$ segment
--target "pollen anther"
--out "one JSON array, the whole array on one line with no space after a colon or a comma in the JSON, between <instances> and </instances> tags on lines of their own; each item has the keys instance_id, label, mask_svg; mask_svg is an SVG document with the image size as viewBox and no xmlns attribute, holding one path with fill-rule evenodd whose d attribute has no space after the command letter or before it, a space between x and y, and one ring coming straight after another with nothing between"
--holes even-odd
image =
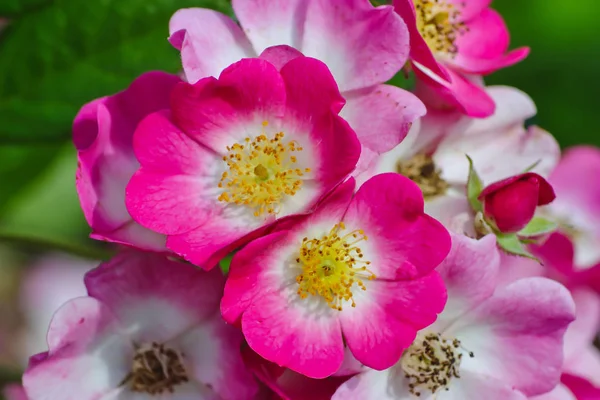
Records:
<instances>
[{"instance_id":1,"label":"pollen anther","mask_svg":"<svg viewBox=\"0 0 600 400\"><path fill-rule=\"evenodd\" d=\"M359 229L345 234L340 233L345 229L345 223L341 222L333 227L328 233L320 238L303 238L297 261L303 271L295 278L298 284L297 294L304 299L310 295L315 296L321 296L331 308L341 311L343 306L344 302L350 302L352 307L356 306L353 296L353 289L367 290L364 281L376 279L376 275L367 268L372 262L363 260L364 254L357 244L368 239L363 230Z\"/></svg>"},{"instance_id":2,"label":"pollen anther","mask_svg":"<svg viewBox=\"0 0 600 400\"><path fill-rule=\"evenodd\" d=\"M295 141L283 142L284 132L278 132L271 139L264 133L253 138L246 138L243 143L237 143L227 147L227 154L223 156L223 161L227 164L228 170L223 172L218 187L223 189L217 200L223 202L246 206L254 210L254 216L258 217L264 214L278 214L281 204L286 196L293 196L301 189L303 176L310 172L310 168L298 168L296 165L298 161L296 153L303 150ZM262 124L263 128L269 124L265 120Z\"/></svg>"},{"instance_id":3,"label":"pollen anther","mask_svg":"<svg viewBox=\"0 0 600 400\"><path fill-rule=\"evenodd\" d=\"M414 0L417 19L417 27L421 35L433 52L443 53L453 56L458 52L456 42L458 36L468 30L464 23L456 21L461 12L455 5L445 0Z\"/></svg>"}]
</instances>

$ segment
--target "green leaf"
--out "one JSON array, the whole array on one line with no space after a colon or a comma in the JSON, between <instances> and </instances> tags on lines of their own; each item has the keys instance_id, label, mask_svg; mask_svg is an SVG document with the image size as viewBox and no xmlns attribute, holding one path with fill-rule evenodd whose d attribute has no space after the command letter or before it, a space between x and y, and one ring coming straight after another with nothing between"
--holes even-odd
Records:
<instances>
[{"instance_id":1,"label":"green leaf","mask_svg":"<svg viewBox=\"0 0 600 400\"><path fill-rule=\"evenodd\" d=\"M415 86L416 79L414 74L403 68L393 77L388 81L386 83L393 86L399 87L406 90L412 90Z\"/></svg>"},{"instance_id":2,"label":"green leaf","mask_svg":"<svg viewBox=\"0 0 600 400\"><path fill-rule=\"evenodd\" d=\"M510 254L521 256L540 261L536 257L529 253L523 244L519 240L516 234L498 234L496 235L498 246L505 251Z\"/></svg>"},{"instance_id":3,"label":"green leaf","mask_svg":"<svg viewBox=\"0 0 600 400\"><path fill-rule=\"evenodd\" d=\"M232 258L233 258L234 253L231 253L229 254L219 261L219 265L224 274L227 274L229 270Z\"/></svg>"},{"instance_id":4,"label":"green leaf","mask_svg":"<svg viewBox=\"0 0 600 400\"><path fill-rule=\"evenodd\" d=\"M70 139L73 116L83 104L93 99L122 90L137 76L145 71L157 69L176 72L181 69L179 53L167 42L169 18L177 9L187 7L209 7L226 12L231 8L226 0L43 0L1 0L0 15L8 16L11 21L0 37L0 138L0 143L33 143L62 141Z\"/></svg>"},{"instance_id":5,"label":"green leaf","mask_svg":"<svg viewBox=\"0 0 600 400\"><path fill-rule=\"evenodd\" d=\"M558 224L554 222L541 217L534 217L527 225L527 226L517 233L518 235L524 237L532 237L553 232L558 228Z\"/></svg>"},{"instance_id":6,"label":"green leaf","mask_svg":"<svg viewBox=\"0 0 600 400\"><path fill-rule=\"evenodd\" d=\"M524 170L523 173L526 173L531 171L536 167L539 165L542 160L540 159L538 160Z\"/></svg>"},{"instance_id":7,"label":"green leaf","mask_svg":"<svg viewBox=\"0 0 600 400\"><path fill-rule=\"evenodd\" d=\"M467 194L469 202L471 206L474 211L482 211L483 207L481 202L477 198L483 189L484 187L483 183L481 179L477 173L474 167L473 162L470 156L466 155L469 163L469 172L467 186Z\"/></svg>"}]
</instances>

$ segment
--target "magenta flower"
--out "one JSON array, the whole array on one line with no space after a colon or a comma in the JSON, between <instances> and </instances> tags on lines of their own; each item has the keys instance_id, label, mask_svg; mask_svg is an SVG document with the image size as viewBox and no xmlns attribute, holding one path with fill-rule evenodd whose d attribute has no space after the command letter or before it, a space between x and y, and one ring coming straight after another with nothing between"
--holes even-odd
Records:
<instances>
[{"instance_id":1,"label":"magenta flower","mask_svg":"<svg viewBox=\"0 0 600 400\"><path fill-rule=\"evenodd\" d=\"M403 353L401 360L391 368L382 371L372 370L361 373L342 385L332 400L363 400L430 399L459 400L485 398L491 400L520 400L549 391L558 383L562 365L562 340L567 326L574 318L574 304L569 292L560 284L545 278L524 278L505 286L498 286L499 255L493 234L478 241L461 235L453 235L452 251L438 269L448 289L448 303L436 322L420 332L410 348Z\"/></svg>"},{"instance_id":2,"label":"magenta flower","mask_svg":"<svg viewBox=\"0 0 600 400\"><path fill-rule=\"evenodd\" d=\"M526 226L533 217L538 206L542 206L551 203L556 197L552 186L539 174L528 172L493 183L483 189L478 198L483 204L483 210L486 220L491 223L502 233L512 233L517 232Z\"/></svg>"},{"instance_id":3,"label":"magenta flower","mask_svg":"<svg viewBox=\"0 0 600 400\"><path fill-rule=\"evenodd\" d=\"M77 190L84 215L92 230L91 238L125 244L147 250L165 251L165 237L142 227L132 220L125 206L125 188L130 178L140 166L133 153L132 140L136 125L149 114L169 106L169 94L180 78L161 72L149 72L139 77L124 91L115 95L97 99L82 107L75 119L73 127L73 139L78 151Z\"/></svg>"},{"instance_id":4,"label":"magenta flower","mask_svg":"<svg viewBox=\"0 0 600 400\"><path fill-rule=\"evenodd\" d=\"M9 384L3 388L2 393L6 400L29 400L23 388L20 384Z\"/></svg>"},{"instance_id":5,"label":"magenta flower","mask_svg":"<svg viewBox=\"0 0 600 400\"><path fill-rule=\"evenodd\" d=\"M80 297L70 301L58 310L51 322L47 337L49 350L32 358L23 378L23 385L29 397L36 400L63 400L138 399L159 394L161 399L185 400L189 399L234 400L252 399L257 389L256 383L243 364L240 352L242 337L238 331L223 322L217 309L223 288L224 278L218 269L205 273L191 265L173 261L159 255L129 251L122 253L86 275L85 281L89 297Z\"/></svg>"},{"instance_id":6,"label":"magenta flower","mask_svg":"<svg viewBox=\"0 0 600 400\"><path fill-rule=\"evenodd\" d=\"M566 150L558 165L548 179L556 191L557 199L544 210L544 215L558 222L560 234L567 236L572 243L573 249L573 268L580 271L600 264L600 183L598 179L600 172L600 150L590 146L578 146Z\"/></svg>"},{"instance_id":7,"label":"magenta flower","mask_svg":"<svg viewBox=\"0 0 600 400\"><path fill-rule=\"evenodd\" d=\"M227 68L218 79L208 77L193 84L179 83L171 95L171 109L153 113L141 122L135 134L134 147L141 168L132 178L127 188L127 207L134 219L142 225L168 236L166 246L195 264L210 269L228 252L257 236L274 221L285 216L311 211L320 198L341 182L354 169L360 153L360 145L354 132L338 114L344 102L325 64L312 58L299 57L284 65L280 72L268 61L261 59L245 59Z\"/></svg>"},{"instance_id":8,"label":"magenta flower","mask_svg":"<svg viewBox=\"0 0 600 400\"><path fill-rule=\"evenodd\" d=\"M391 151L372 157L371 163L361 171L356 171L358 181L363 182L371 176L384 172L400 172L416 182L422 190L425 197L425 211L444 224L446 228L459 233L475 234L473 227L473 213L467 200L466 187L469 174L469 165L466 155L470 156L483 182L493 182L516 175L533 166L533 171L547 178L560 159L560 149L556 140L547 132L535 126L524 128L524 120L536 114L535 104L525 93L511 87L493 86L485 89L498 105L494 114L488 118L478 119L465 116L455 111L430 110L426 116L417 120L405 140Z\"/></svg>"},{"instance_id":9,"label":"magenta flower","mask_svg":"<svg viewBox=\"0 0 600 400\"><path fill-rule=\"evenodd\" d=\"M487 117L494 112L494 100L483 91L483 83L478 81L478 76L485 75L523 60L529 53L529 48L521 48L507 53L509 42L509 33L501 16L489 7L490 0L394 0L395 9L407 24L410 34L410 57L413 69L421 85L418 89L424 100L433 106L449 105L472 117Z\"/></svg>"},{"instance_id":10,"label":"magenta flower","mask_svg":"<svg viewBox=\"0 0 600 400\"><path fill-rule=\"evenodd\" d=\"M350 180L342 185L311 215L301 222L251 242L234 256L221 307L224 318L229 322L240 324L250 348L266 359L312 378L325 378L339 370L343 360L345 343L357 360L374 368L383 369L393 365L415 337L416 331L431 324L443 308L446 297L443 283L434 269L448 253L450 246L449 234L437 221L423 213L423 199L418 187L407 179L396 174L381 174L366 182L353 197L354 181Z\"/></svg>"},{"instance_id":11,"label":"magenta flower","mask_svg":"<svg viewBox=\"0 0 600 400\"><path fill-rule=\"evenodd\" d=\"M413 94L394 86L383 84L398 72L407 61L409 50L409 39L406 25L390 6L373 7L367 0L288 0L275 3L263 0L235 0L231 3L240 26L227 16L212 10L199 8L181 9L173 16L170 23L170 42L180 51L187 81L193 83L207 76L218 76L227 66L244 58L257 57L274 46L288 46L306 56L318 59L325 63L334 77L346 102L340 114L356 132L363 146L378 153L389 150L399 143L407 133L411 123L426 112L424 105Z\"/></svg>"}]
</instances>

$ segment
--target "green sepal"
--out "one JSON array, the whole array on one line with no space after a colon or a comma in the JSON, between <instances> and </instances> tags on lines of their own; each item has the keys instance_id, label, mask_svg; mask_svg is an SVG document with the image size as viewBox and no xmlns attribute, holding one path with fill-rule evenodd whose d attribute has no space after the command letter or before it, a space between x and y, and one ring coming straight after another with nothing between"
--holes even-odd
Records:
<instances>
[{"instance_id":1,"label":"green sepal","mask_svg":"<svg viewBox=\"0 0 600 400\"><path fill-rule=\"evenodd\" d=\"M481 201L478 200L478 197L482 191L484 187L483 182L477 173L474 167L472 159L466 154L469 164L469 172L467 186L467 193L468 199L472 209L476 212L484 210Z\"/></svg>"},{"instance_id":2,"label":"green sepal","mask_svg":"<svg viewBox=\"0 0 600 400\"><path fill-rule=\"evenodd\" d=\"M535 256L528 252L523 243L521 242L516 234L497 234L496 236L498 245L501 249L510 254L529 258L534 260L539 261Z\"/></svg>"},{"instance_id":3,"label":"green sepal","mask_svg":"<svg viewBox=\"0 0 600 400\"><path fill-rule=\"evenodd\" d=\"M530 172L541 163L542 160L540 159L525 169L522 173L526 173Z\"/></svg>"},{"instance_id":4,"label":"green sepal","mask_svg":"<svg viewBox=\"0 0 600 400\"><path fill-rule=\"evenodd\" d=\"M226 275L228 272L230 268L231 261L233 257L234 253L231 253L229 254L219 261L219 266L224 274Z\"/></svg>"},{"instance_id":5,"label":"green sepal","mask_svg":"<svg viewBox=\"0 0 600 400\"><path fill-rule=\"evenodd\" d=\"M522 230L517 233L520 236L528 238L550 233L554 231L558 228L558 224L554 222L541 217L534 217Z\"/></svg>"}]
</instances>

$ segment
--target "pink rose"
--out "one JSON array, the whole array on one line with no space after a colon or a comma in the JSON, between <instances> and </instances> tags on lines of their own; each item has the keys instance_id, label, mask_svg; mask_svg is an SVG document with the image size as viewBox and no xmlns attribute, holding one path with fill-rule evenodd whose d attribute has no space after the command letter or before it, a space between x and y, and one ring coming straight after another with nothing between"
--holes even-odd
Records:
<instances>
[{"instance_id":1,"label":"pink rose","mask_svg":"<svg viewBox=\"0 0 600 400\"><path fill-rule=\"evenodd\" d=\"M487 220L495 225L500 232L507 233L517 232L526 226L533 217L537 206L548 204L555 199L555 194L551 185L541 176L535 173L524 173L499 181L488 186L482 191L478 198L484 205L484 214Z\"/></svg>"}]
</instances>

